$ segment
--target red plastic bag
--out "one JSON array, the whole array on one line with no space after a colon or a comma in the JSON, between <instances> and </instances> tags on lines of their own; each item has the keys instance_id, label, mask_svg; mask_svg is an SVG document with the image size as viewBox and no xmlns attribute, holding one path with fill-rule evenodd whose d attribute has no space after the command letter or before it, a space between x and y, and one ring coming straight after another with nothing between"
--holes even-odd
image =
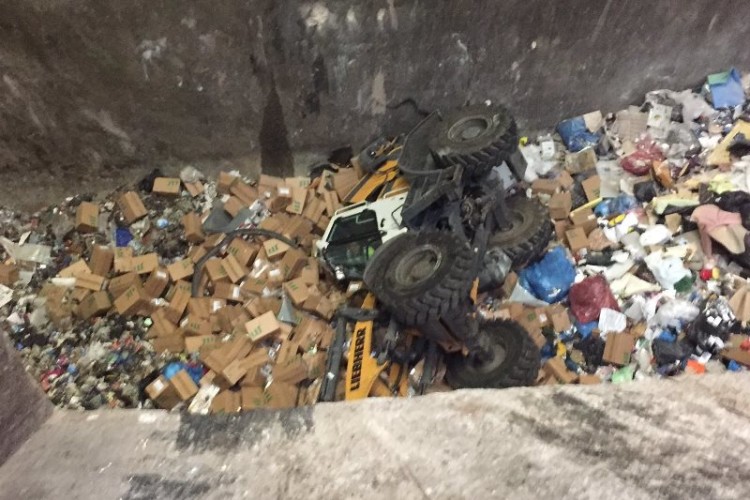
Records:
<instances>
[{"instance_id":1,"label":"red plastic bag","mask_svg":"<svg viewBox=\"0 0 750 500\"><path fill-rule=\"evenodd\" d=\"M636 143L636 151L625 157L621 161L621 165L624 170L635 175L641 176L650 172L655 161L659 162L665 159L663 153L657 144L649 137L645 137Z\"/></svg>"},{"instance_id":2,"label":"red plastic bag","mask_svg":"<svg viewBox=\"0 0 750 500\"><path fill-rule=\"evenodd\" d=\"M603 275L597 275L584 279L583 281L572 286L569 293L569 299L572 313L577 318L580 323L587 323L598 320L601 309L606 308L618 311L620 310L617 302L611 291L608 283Z\"/></svg>"}]
</instances>

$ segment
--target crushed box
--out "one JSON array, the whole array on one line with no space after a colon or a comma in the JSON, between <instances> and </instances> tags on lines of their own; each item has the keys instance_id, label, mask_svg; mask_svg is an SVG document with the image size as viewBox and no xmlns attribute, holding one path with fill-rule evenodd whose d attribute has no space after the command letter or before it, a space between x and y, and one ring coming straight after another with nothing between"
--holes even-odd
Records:
<instances>
[{"instance_id":1,"label":"crushed box","mask_svg":"<svg viewBox=\"0 0 750 500\"><path fill-rule=\"evenodd\" d=\"M99 207L97 204L88 202L81 202L76 211L75 227L78 232L92 232L96 231L98 227Z\"/></svg>"}]
</instances>

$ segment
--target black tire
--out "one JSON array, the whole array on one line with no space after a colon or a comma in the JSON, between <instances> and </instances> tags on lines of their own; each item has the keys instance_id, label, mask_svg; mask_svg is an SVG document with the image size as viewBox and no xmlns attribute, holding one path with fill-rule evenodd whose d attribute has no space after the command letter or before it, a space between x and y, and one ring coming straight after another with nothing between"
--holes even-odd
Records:
<instances>
[{"instance_id":1,"label":"black tire","mask_svg":"<svg viewBox=\"0 0 750 500\"><path fill-rule=\"evenodd\" d=\"M452 388L506 388L532 385L536 380L540 366L540 351L524 328L516 322L507 320L494 320L480 323L479 329L484 335L488 335L495 354L494 359L482 363L470 356L465 356L460 352L446 355L446 381Z\"/></svg>"},{"instance_id":2,"label":"black tire","mask_svg":"<svg viewBox=\"0 0 750 500\"><path fill-rule=\"evenodd\" d=\"M405 326L421 325L457 307L459 303L467 298L476 274L475 254L467 243L452 233L436 231L426 232L408 232L391 239L379 248L369 261L363 278L366 285L386 308Z\"/></svg>"},{"instance_id":3,"label":"black tire","mask_svg":"<svg viewBox=\"0 0 750 500\"><path fill-rule=\"evenodd\" d=\"M429 146L440 166L462 165L469 176L481 177L489 173L492 167L502 164L517 149L518 133L516 122L508 110L501 106L475 105L447 114L429 142Z\"/></svg>"},{"instance_id":4,"label":"black tire","mask_svg":"<svg viewBox=\"0 0 750 500\"><path fill-rule=\"evenodd\" d=\"M522 196L517 196L509 199L505 202L513 225L507 230L495 232L488 240L488 249L495 247L502 249L511 260L514 268L520 267L535 259L545 250L551 239L553 227L546 207L536 198L526 198Z\"/></svg>"}]
</instances>

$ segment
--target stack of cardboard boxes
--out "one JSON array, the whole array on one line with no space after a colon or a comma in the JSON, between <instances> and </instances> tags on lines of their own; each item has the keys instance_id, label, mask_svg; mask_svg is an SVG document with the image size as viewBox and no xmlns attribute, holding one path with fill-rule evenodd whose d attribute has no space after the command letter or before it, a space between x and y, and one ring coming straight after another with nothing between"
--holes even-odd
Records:
<instances>
[{"instance_id":1,"label":"stack of cardboard boxes","mask_svg":"<svg viewBox=\"0 0 750 500\"><path fill-rule=\"evenodd\" d=\"M194 397L200 386L214 385L221 389L210 404L213 412L233 412L261 407L284 408L316 402L325 368L326 353L335 333L329 324L336 309L346 298L322 279L317 261L309 255L315 240L321 236L344 198L361 176L352 167L336 173L327 171L312 183L306 178L283 178L261 175L257 185L249 185L238 177L222 171L216 187L224 202L224 210L232 215L262 199L271 214L258 226L299 242L298 248L276 239L247 240L237 236L206 261L199 284L199 297L192 297L191 284L198 260L224 240L224 235L206 236L202 229L203 214L189 212L181 218L184 239L192 245L186 257L167 261L155 253L135 255L131 247L94 246L88 261L79 260L60 271L58 278L68 278L73 286L67 289L49 284L43 290L51 320L61 322L74 316L86 320L111 313L151 318L147 337L157 353L194 355L205 367L205 375L197 384L184 369L168 380L161 375L146 388L149 396L159 407L169 409ZM183 184L176 178L156 178L152 193L162 196L179 196L183 188L193 197L203 192L201 183ZM149 214L139 194L131 190L120 197L117 204L125 220L132 224ZM98 205L83 202L77 211L76 226L80 232L93 231L98 227ZM10 283L18 279L18 270L12 266L1 266L0 283Z\"/></svg>"}]
</instances>

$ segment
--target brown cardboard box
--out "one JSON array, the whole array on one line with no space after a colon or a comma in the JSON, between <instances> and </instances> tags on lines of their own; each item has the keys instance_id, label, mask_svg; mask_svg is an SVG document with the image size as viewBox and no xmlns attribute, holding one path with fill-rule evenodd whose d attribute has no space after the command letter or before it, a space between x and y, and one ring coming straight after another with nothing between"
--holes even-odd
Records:
<instances>
[{"instance_id":1,"label":"brown cardboard box","mask_svg":"<svg viewBox=\"0 0 750 500\"><path fill-rule=\"evenodd\" d=\"M203 336L211 335L212 332L210 323L208 319L202 318L196 315L188 315L182 323L181 327L184 331L186 335Z\"/></svg>"},{"instance_id":2,"label":"brown cardboard box","mask_svg":"<svg viewBox=\"0 0 750 500\"><path fill-rule=\"evenodd\" d=\"M248 321L245 325L245 329L248 337L252 342L256 342L260 340L276 333L280 330L280 325L273 311L268 311L252 320Z\"/></svg>"},{"instance_id":3,"label":"brown cardboard box","mask_svg":"<svg viewBox=\"0 0 750 500\"><path fill-rule=\"evenodd\" d=\"M303 212L308 192L306 188L294 187L291 191L291 200L288 206L286 207L286 211L289 213L301 215Z\"/></svg>"},{"instance_id":4,"label":"brown cardboard box","mask_svg":"<svg viewBox=\"0 0 750 500\"><path fill-rule=\"evenodd\" d=\"M327 298L316 293L312 293L304 302L301 307L305 311L316 314L328 320L330 320L335 312L336 308L332 301ZM315 290L311 288L310 290Z\"/></svg>"},{"instance_id":5,"label":"brown cardboard box","mask_svg":"<svg viewBox=\"0 0 750 500\"><path fill-rule=\"evenodd\" d=\"M174 354L181 354L184 350L184 337L179 333L168 335L162 335L151 339L152 346L157 354L160 354L164 352L168 352Z\"/></svg>"},{"instance_id":6,"label":"brown cardboard box","mask_svg":"<svg viewBox=\"0 0 750 500\"><path fill-rule=\"evenodd\" d=\"M631 354L635 346L635 337L628 333L608 333L603 356L603 361L617 366L622 366L626 365L630 362Z\"/></svg>"},{"instance_id":7,"label":"brown cardboard box","mask_svg":"<svg viewBox=\"0 0 750 500\"><path fill-rule=\"evenodd\" d=\"M133 272L130 272L114 278L109 281L108 288L111 295L115 298L117 298L123 294L129 287L136 285L141 286L141 281L137 274Z\"/></svg>"},{"instance_id":8,"label":"brown cardboard box","mask_svg":"<svg viewBox=\"0 0 750 500\"><path fill-rule=\"evenodd\" d=\"M572 174L576 174L596 168L597 156L593 148L586 148L576 153L567 153L565 159L565 167L568 172Z\"/></svg>"},{"instance_id":9,"label":"brown cardboard box","mask_svg":"<svg viewBox=\"0 0 750 500\"><path fill-rule=\"evenodd\" d=\"M189 192L190 196L194 198L200 194L204 192L204 188L203 184L199 181L188 183L184 183L185 189Z\"/></svg>"},{"instance_id":10,"label":"brown cardboard box","mask_svg":"<svg viewBox=\"0 0 750 500\"><path fill-rule=\"evenodd\" d=\"M249 294L256 296L262 295L263 291L266 286L266 280L264 279L249 278L245 280L241 286L241 292L246 299Z\"/></svg>"},{"instance_id":11,"label":"brown cardboard box","mask_svg":"<svg viewBox=\"0 0 750 500\"><path fill-rule=\"evenodd\" d=\"M152 298L160 298L169 284L169 274L164 268L160 268L153 271L145 282L144 287L145 292Z\"/></svg>"},{"instance_id":12,"label":"brown cardboard box","mask_svg":"<svg viewBox=\"0 0 750 500\"><path fill-rule=\"evenodd\" d=\"M218 258L212 258L207 260L204 266L204 269L208 277L214 285L220 282L230 282L229 277L225 269L222 264L222 260Z\"/></svg>"},{"instance_id":13,"label":"brown cardboard box","mask_svg":"<svg viewBox=\"0 0 750 500\"><path fill-rule=\"evenodd\" d=\"M180 398L175 387L171 385L169 381L164 376L160 376L146 387L146 392L151 400L161 409L170 410L182 401Z\"/></svg>"},{"instance_id":14,"label":"brown cardboard box","mask_svg":"<svg viewBox=\"0 0 750 500\"><path fill-rule=\"evenodd\" d=\"M114 249L114 271L118 274L126 273L132 271L133 265L133 249L129 247L119 247Z\"/></svg>"},{"instance_id":15,"label":"brown cardboard box","mask_svg":"<svg viewBox=\"0 0 750 500\"><path fill-rule=\"evenodd\" d=\"M185 401L193 397L198 391L198 387L187 372L183 369L173 375L169 382L174 388L179 398L183 401Z\"/></svg>"},{"instance_id":16,"label":"brown cardboard box","mask_svg":"<svg viewBox=\"0 0 750 500\"><path fill-rule=\"evenodd\" d=\"M190 259L184 259L167 266L167 270L172 280L176 282L192 276L194 272L194 262Z\"/></svg>"},{"instance_id":17,"label":"brown cardboard box","mask_svg":"<svg viewBox=\"0 0 750 500\"><path fill-rule=\"evenodd\" d=\"M329 217L333 217L336 211L341 208L341 205L337 193L333 191L326 191L322 193L324 202L326 207L326 213Z\"/></svg>"},{"instance_id":18,"label":"brown cardboard box","mask_svg":"<svg viewBox=\"0 0 750 500\"><path fill-rule=\"evenodd\" d=\"M313 226L309 220L303 217L293 217L290 221L285 224L278 232L291 239L300 239L312 232Z\"/></svg>"},{"instance_id":19,"label":"brown cardboard box","mask_svg":"<svg viewBox=\"0 0 750 500\"><path fill-rule=\"evenodd\" d=\"M531 187L533 194L542 194L551 195L555 194L560 187L559 183L557 181L549 179L537 179L532 183Z\"/></svg>"},{"instance_id":20,"label":"brown cardboard box","mask_svg":"<svg viewBox=\"0 0 750 500\"><path fill-rule=\"evenodd\" d=\"M350 168L340 168L337 173L333 174L332 179L333 188L336 192L340 200L346 200L348 194L357 183L359 179L354 169Z\"/></svg>"},{"instance_id":21,"label":"brown cardboard box","mask_svg":"<svg viewBox=\"0 0 750 500\"><path fill-rule=\"evenodd\" d=\"M250 410L264 407L266 404L266 396L262 387L242 387L241 392L241 402L242 410Z\"/></svg>"},{"instance_id":22,"label":"brown cardboard box","mask_svg":"<svg viewBox=\"0 0 750 500\"><path fill-rule=\"evenodd\" d=\"M196 212L189 212L182 217L181 222L184 228L185 239L189 242L194 243L201 243L205 238L202 228L201 218Z\"/></svg>"},{"instance_id":23,"label":"brown cardboard box","mask_svg":"<svg viewBox=\"0 0 750 500\"><path fill-rule=\"evenodd\" d=\"M577 378L576 374L567 370L563 360L558 357L553 357L546 361L543 366L543 370L550 376L553 377L562 383L567 384L573 383Z\"/></svg>"},{"instance_id":24,"label":"brown cardboard box","mask_svg":"<svg viewBox=\"0 0 750 500\"><path fill-rule=\"evenodd\" d=\"M232 218L236 217L242 209L247 208L247 206L238 198L234 196L230 196L224 203L223 208Z\"/></svg>"},{"instance_id":25,"label":"brown cardboard box","mask_svg":"<svg viewBox=\"0 0 750 500\"><path fill-rule=\"evenodd\" d=\"M78 232L92 232L96 231L98 227L99 207L97 204L87 202L83 202L77 207L76 214L75 227Z\"/></svg>"},{"instance_id":26,"label":"brown cardboard box","mask_svg":"<svg viewBox=\"0 0 750 500\"><path fill-rule=\"evenodd\" d=\"M149 214L137 193L133 191L129 191L121 196L118 200L118 205L126 221L130 224Z\"/></svg>"},{"instance_id":27,"label":"brown cardboard box","mask_svg":"<svg viewBox=\"0 0 750 500\"><path fill-rule=\"evenodd\" d=\"M575 182L571 175L566 170L562 170L556 180L560 185L563 190L567 191L571 189Z\"/></svg>"},{"instance_id":28,"label":"brown cardboard box","mask_svg":"<svg viewBox=\"0 0 750 500\"><path fill-rule=\"evenodd\" d=\"M318 351L314 354L310 353L305 353L302 357L308 367L308 379L316 379L324 376L326 372L327 360L327 353Z\"/></svg>"},{"instance_id":29,"label":"brown cardboard box","mask_svg":"<svg viewBox=\"0 0 750 500\"><path fill-rule=\"evenodd\" d=\"M225 235L222 233L217 233L207 237L204 241L202 245L205 249L209 250L215 247L220 244L223 240Z\"/></svg>"},{"instance_id":30,"label":"brown cardboard box","mask_svg":"<svg viewBox=\"0 0 750 500\"><path fill-rule=\"evenodd\" d=\"M233 184L230 188L230 193L236 197L244 204L248 207L254 203L259 197L257 189L253 188L240 180Z\"/></svg>"},{"instance_id":31,"label":"brown cardboard box","mask_svg":"<svg viewBox=\"0 0 750 500\"><path fill-rule=\"evenodd\" d=\"M263 244L267 257L272 261L279 260L290 247L285 243L277 239L268 239Z\"/></svg>"},{"instance_id":32,"label":"brown cardboard box","mask_svg":"<svg viewBox=\"0 0 750 500\"><path fill-rule=\"evenodd\" d=\"M295 407L298 393L298 388L294 385L275 381L266 389L267 407L277 409L282 409Z\"/></svg>"},{"instance_id":33,"label":"brown cardboard box","mask_svg":"<svg viewBox=\"0 0 750 500\"><path fill-rule=\"evenodd\" d=\"M86 319L106 313L112 306L112 304L109 295L106 291L98 291L91 294L84 299L80 304L78 308L78 314L81 318Z\"/></svg>"},{"instance_id":34,"label":"brown cardboard box","mask_svg":"<svg viewBox=\"0 0 750 500\"><path fill-rule=\"evenodd\" d=\"M565 238L565 234L568 230L572 228L572 226L570 222L563 220L558 220L554 222L555 235L559 241L564 244L567 244L567 240Z\"/></svg>"},{"instance_id":35,"label":"brown cardboard box","mask_svg":"<svg viewBox=\"0 0 750 500\"><path fill-rule=\"evenodd\" d=\"M569 311L562 309L564 310L554 311L550 316L554 330L557 333L570 330L572 326L568 312Z\"/></svg>"},{"instance_id":36,"label":"brown cardboard box","mask_svg":"<svg viewBox=\"0 0 750 500\"><path fill-rule=\"evenodd\" d=\"M279 213L285 210L291 202L291 198L280 196L275 196L266 200L265 203L266 206L271 213Z\"/></svg>"},{"instance_id":37,"label":"brown cardboard box","mask_svg":"<svg viewBox=\"0 0 750 500\"><path fill-rule=\"evenodd\" d=\"M101 245L94 245L89 263L89 266L91 273L99 276L106 277L112 267L114 256L114 250L109 247Z\"/></svg>"},{"instance_id":38,"label":"brown cardboard box","mask_svg":"<svg viewBox=\"0 0 750 500\"><path fill-rule=\"evenodd\" d=\"M583 228L587 236L595 229L598 227L596 217L591 208L587 208L585 209L578 209L570 213L570 219L574 226Z\"/></svg>"},{"instance_id":39,"label":"brown cardboard box","mask_svg":"<svg viewBox=\"0 0 750 500\"><path fill-rule=\"evenodd\" d=\"M589 178L582 181L581 185L585 193L588 200L591 201L601 198L600 189L600 185L601 183L599 175L595 175Z\"/></svg>"},{"instance_id":40,"label":"brown cardboard box","mask_svg":"<svg viewBox=\"0 0 750 500\"><path fill-rule=\"evenodd\" d=\"M174 323L179 323L180 320L184 312L191 297L190 291L176 285L175 283L175 290L166 309L167 318ZM188 287L191 285L187 282ZM187 283L185 282L177 282L180 283Z\"/></svg>"},{"instance_id":41,"label":"brown cardboard box","mask_svg":"<svg viewBox=\"0 0 750 500\"><path fill-rule=\"evenodd\" d=\"M120 315L130 315L137 312L149 302L150 298L144 291L140 284L136 284L131 286L115 299L114 304L115 308Z\"/></svg>"},{"instance_id":42,"label":"brown cardboard box","mask_svg":"<svg viewBox=\"0 0 750 500\"><path fill-rule=\"evenodd\" d=\"M92 291L88 289L84 288L74 288L70 295L70 297L74 302L79 303L83 301L86 297L92 293Z\"/></svg>"},{"instance_id":43,"label":"brown cardboard box","mask_svg":"<svg viewBox=\"0 0 750 500\"><path fill-rule=\"evenodd\" d=\"M273 366L272 375L274 382L285 382L291 384L295 384L300 382L308 377L309 368L306 362L302 358L301 356L297 356L282 364L277 362L277 364Z\"/></svg>"},{"instance_id":44,"label":"brown cardboard box","mask_svg":"<svg viewBox=\"0 0 750 500\"><path fill-rule=\"evenodd\" d=\"M248 269L243 266L232 254L228 254L222 261L222 265L231 283L236 283L240 281L249 273Z\"/></svg>"},{"instance_id":45,"label":"brown cardboard box","mask_svg":"<svg viewBox=\"0 0 750 500\"><path fill-rule=\"evenodd\" d=\"M219 339L217 336L211 335L207 335L203 336L193 336L185 337L184 341L185 349L185 353L198 353L203 348L207 346L212 345L217 343Z\"/></svg>"},{"instance_id":46,"label":"brown cardboard box","mask_svg":"<svg viewBox=\"0 0 750 500\"><path fill-rule=\"evenodd\" d=\"M300 278L284 283L283 288L293 304L299 307L310 297L310 287Z\"/></svg>"},{"instance_id":47,"label":"brown cardboard box","mask_svg":"<svg viewBox=\"0 0 750 500\"><path fill-rule=\"evenodd\" d=\"M156 270L159 265L159 261L158 254L154 253L149 253L133 258L133 266L132 271L138 274L149 274Z\"/></svg>"},{"instance_id":48,"label":"brown cardboard box","mask_svg":"<svg viewBox=\"0 0 750 500\"><path fill-rule=\"evenodd\" d=\"M233 184L238 181L239 177L223 171L219 173L217 181L217 192L220 194L228 194Z\"/></svg>"},{"instance_id":49,"label":"brown cardboard box","mask_svg":"<svg viewBox=\"0 0 750 500\"><path fill-rule=\"evenodd\" d=\"M240 265L247 266L252 263L257 253L257 247L244 240L241 238L234 238L227 248L227 254L234 257Z\"/></svg>"},{"instance_id":50,"label":"brown cardboard box","mask_svg":"<svg viewBox=\"0 0 750 500\"><path fill-rule=\"evenodd\" d=\"M303 176L297 177L288 177L284 179L284 184L292 188L306 188L310 187L311 183L310 178Z\"/></svg>"},{"instance_id":51,"label":"brown cardboard box","mask_svg":"<svg viewBox=\"0 0 750 500\"><path fill-rule=\"evenodd\" d=\"M305 208L302 215L314 223L318 222L326 208L325 203L318 198L313 197L307 201Z\"/></svg>"},{"instance_id":52,"label":"brown cardboard box","mask_svg":"<svg viewBox=\"0 0 750 500\"><path fill-rule=\"evenodd\" d=\"M19 272L18 267L14 265L4 264L0 264L0 283L7 286L11 286L18 281L19 277Z\"/></svg>"},{"instance_id":53,"label":"brown cardboard box","mask_svg":"<svg viewBox=\"0 0 750 500\"><path fill-rule=\"evenodd\" d=\"M732 360L747 367L750 367L750 352L744 350L738 347L730 347L722 350L721 355L724 359Z\"/></svg>"},{"instance_id":54,"label":"brown cardboard box","mask_svg":"<svg viewBox=\"0 0 750 500\"><path fill-rule=\"evenodd\" d=\"M280 268L284 281L287 281L296 278L302 269L309 262L306 254L300 250L295 248L291 248L286 251L280 263Z\"/></svg>"},{"instance_id":55,"label":"brown cardboard box","mask_svg":"<svg viewBox=\"0 0 750 500\"><path fill-rule=\"evenodd\" d=\"M197 263L208 251L202 246L193 246L188 252L188 257L193 263Z\"/></svg>"},{"instance_id":56,"label":"brown cardboard box","mask_svg":"<svg viewBox=\"0 0 750 500\"><path fill-rule=\"evenodd\" d=\"M75 287L82 288L87 290L96 291L102 290L104 284L105 278L92 274L85 274L81 273L83 274L78 274L75 278Z\"/></svg>"},{"instance_id":57,"label":"brown cardboard box","mask_svg":"<svg viewBox=\"0 0 750 500\"><path fill-rule=\"evenodd\" d=\"M319 266L317 261L311 258L307 262L307 263L302 269L299 274L299 278L308 285L312 286L316 286L319 284L320 274Z\"/></svg>"},{"instance_id":58,"label":"brown cardboard box","mask_svg":"<svg viewBox=\"0 0 750 500\"><path fill-rule=\"evenodd\" d=\"M194 297L189 299L187 308L188 314L194 316L199 317L204 319L208 319L212 313L211 308L211 297L204 297L196 298Z\"/></svg>"},{"instance_id":59,"label":"brown cardboard box","mask_svg":"<svg viewBox=\"0 0 750 500\"><path fill-rule=\"evenodd\" d=\"M236 359L245 357L252 350L252 344L246 336L239 335L232 338L218 347L209 351L205 357L203 355L203 350L201 350L201 361L212 370L217 373L221 373L227 365Z\"/></svg>"},{"instance_id":60,"label":"brown cardboard box","mask_svg":"<svg viewBox=\"0 0 750 500\"><path fill-rule=\"evenodd\" d=\"M590 385L599 384L602 382L599 376L595 375L587 374L583 374L578 376L578 383L582 385Z\"/></svg>"},{"instance_id":61,"label":"brown cardboard box","mask_svg":"<svg viewBox=\"0 0 750 500\"><path fill-rule=\"evenodd\" d=\"M566 238L570 249L574 254L579 252L579 251L588 247L588 240L585 232L583 228L579 227L575 227L575 228L566 232Z\"/></svg>"},{"instance_id":62,"label":"brown cardboard box","mask_svg":"<svg viewBox=\"0 0 750 500\"><path fill-rule=\"evenodd\" d=\"M154 179L152 193L170 196L174 196L179 195L180 192L181 182L179 178L174 178L158 177Z\"/></svg>"},{"instance_id":63,"label":"brown cardboard box","mask_svg":"<svg viewBox=\"0 0 750 500\"><path fill-rule=\"evenodd\" d=\"M238 413L242 408L240 392L226 389L215 396L211 403L211 413L218 414L229 414Z\"/></svg>"},{"instance_id":64,"label":"brown cardboard box","mask_svg":"<svg viewBox=\"0 0 750 500\"><path fill-rule=\"evenodd\" d=\"M747 323L750 319L750 290L747 285L740 286L731 298L729 304L736 317L742 322Z\"/></svg>"},{"instance_id":65,"label":"brown cardboard box","mask_svg":"<svg viewBox=\"0 0 750 500\"><path fill-rule=\"evenodd\" d=\"M295 329L294 342L298 344L300 349L306 351L320 343L322 338L326 336L328 331L332 330L327 323L319 319L306 315Z\"/></svg>"},{"instance_id":66,"label":"brown cardboard box","mask_svg":"<svg viewBox=\"0 0 750 500\"><path fill-rule=\"evenodd\" d=\"M566 219L569 215L572 208L572 198L570 192L563 192L561 193L557 193L553 195L548 204L550 216L556 220Z\"/></svg>"},{"instance_id":67,"label":"brown cardboard box","mask_svg":"<svg viewBox=\"0 0 750 500\"><path fill-rule=\"evenodd\" d=\"M223 299L227 301L234 302L242 302L244 299L242 295L241 290L239 285L234 285L230 283L217 283L214 287L213 298Z\"/></svg>"},{"instance_id":68,"label":"brown cardboard box","mask_svg":"<svg viewBox=\"0 0 750 500\"><path fill-rule=\"evenodd\" d=\"M74 263L61 270L58 274L59 277L73 277L84 274L92 274L88 266L84 260L79 260Z\"/></svg>"},{"instance_id":69,"label":"brown cardboard box","mask_svg":"<svg viewBox=\"0 0 750 500\"><path fill-rule=\"evenodd\" d=\"M177 325L168 320L165 309L160 308L151 313L152 326L149 330L149 337L171 335L175 335L177 330Z\"/></svg>"}]
</instances>

